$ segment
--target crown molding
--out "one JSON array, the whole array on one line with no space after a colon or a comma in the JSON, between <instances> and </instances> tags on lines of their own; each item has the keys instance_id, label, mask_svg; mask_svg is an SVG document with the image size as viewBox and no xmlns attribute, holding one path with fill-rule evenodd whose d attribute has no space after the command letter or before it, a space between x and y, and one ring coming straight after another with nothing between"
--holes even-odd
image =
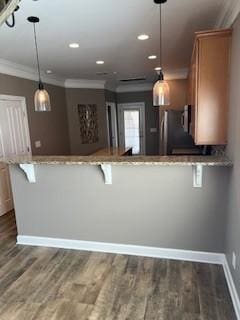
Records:
<instances>
[{"instance_id":1,"label":"crown molding","mask_svg":"<svg viewBox=\"0 0 240 320\"><path fill-rule=\"evenodd\" d=\"M38 74L35 69L15 63L8 61L9 60L0 59L0 73L3 74L17 77L34 81L38 81ZM45 83L54 85L64 87L64 79L56 77L44 75L43 71L42 74L42 81Z\"/></svg>"},{"instance_id":2,"label":"crown molding","mask_svg":"<svg viewBox=\"0 0 240 320\"><path fill-rule=\"evenodd\" d=\"M116 90L116 92L121 93L128 92L132 92L151 91L153 88L153 83L134 83L136 84L131 84L119 85ZM165 80L169 81L174 80L182 80L187 79L188 73L188 69L180 69L176 70L165 72Z\"/></svg>"},{"instance_id":3,"label":"crown molding","mask_svg":"<svg viewBox=\"0 0 240 320\"><path fill-rule=\"evenodd\" d=\"M65 82L65 88L73 88L90 89L105 89L105 87L106 81L102 80L96 80L78 79L66 79Z\"/></svg>"},{"instance_id":4,"label":"crown molding","mask_svg":"<svg viewBox=\"0 0 240 320\"><path fill-rule=\"evenodd\" d=\"M45 75L42 71L42 79L44 83L50 84L58 86L67 88L96 89L104 89L109 90L115 92L132 92L147 91L152 90L153 84L151 83L132 84L128 84L116 86L115 84L102 80L75 79L65 79L58 77ZM38 74L35 69L15 63L8 61L9 60L0 59L0 74L4 74L17 77L34 81L38 81ZM165 79L168 80L187 79L188 69L179 69L165 72Z\"/></svg>"},{"instance_id":5,"label":"crown molding","mask_svg":"<svg viewBox=\"0 0 240 320\"><path fill-rule=\"evenodd\" d=\"M227 28L232 27L233 24L238 16L240 12L240 0L227 0L229 1L225 1L224 7L221 13L220 14L216 24L216 28Z\"/></svg>"},{"instance_id":6,"label":"crown molding","mask_svg":"<svg viewBox=\"0 0 240 320\"><path fill-rule=\"evenodd\" d=\"M136 92L149 91L153 89L153 84L151 83L145 83L141 84L135 84L121 85L116 88L116 92L119 93L132 92Z\"/></svg>"},{"instance_id":7,"label":"crown molding","mask_svg":"<svg viewBox=\"0 0 240 320\"><path fill-rule=\"evenodd\" d=\"M184 69L166 70L168 71L164 72L165 76L165 79L168 80L176 80L187 79L189 70L188 68L182 68Z\"/></svg>"},{"instance_id":8,"label":"crown molding","mask_svg":"<svg viewBox=\"0 0 240 320\"><path fill-rule=\"evenodd\" d=\"M109 91L116 92L117 90L117 85L108 81L106 81L105 85L105 89Z\"/></svg>"}]
</instances>

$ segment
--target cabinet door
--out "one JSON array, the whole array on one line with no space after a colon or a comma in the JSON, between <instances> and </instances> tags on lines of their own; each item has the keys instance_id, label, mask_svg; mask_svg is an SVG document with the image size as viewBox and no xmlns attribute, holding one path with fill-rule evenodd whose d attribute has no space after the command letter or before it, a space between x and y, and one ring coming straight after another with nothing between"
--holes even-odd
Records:
<instances>
[{"instance_id":1,"label":"cabinet door","mask_svg":"<svg viewBox=\"0 0 240 320\"><path fill-rule=\"evenodd\" d=\"M197 102L196 100L197 107L195 115L196 115L195 142L199 145L222 145L227 143L227 132L228 100L229 67L230 53L230 47L231 39L229 35L222 35L218 34L217 36L211 36L200 38L198 41L198 55L199 63L197 77Z\"/></svg>"},{"instance_id":2,"label":"cabinet door","mask_svg":"<svg viewBox=\"0 0 240 320\"><path fill-rule=\"evenodd\" d=\"M191 107L191 121L190 132L193 137L194 138L195 138L197 125L196 120L197 107L196 103L197 89L197 84L198 56L198 47L196 42L195 47L193 53L192 59L191 70L191 93L190 91L191 101L190 103Z\"/></svg>"}]
</instances>

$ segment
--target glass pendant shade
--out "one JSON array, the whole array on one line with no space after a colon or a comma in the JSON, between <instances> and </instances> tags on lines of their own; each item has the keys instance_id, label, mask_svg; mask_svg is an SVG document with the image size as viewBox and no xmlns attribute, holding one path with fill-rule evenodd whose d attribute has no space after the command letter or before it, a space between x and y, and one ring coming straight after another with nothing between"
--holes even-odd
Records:
<instances>
[{"instance_id":1,"label":"glass pendant shade","mask_svg":"<svg viewBox=\"0 0 240 320\"><path fill-rule=\"evenodd\" d=\"M39 59L38 46L37 42L36 29L35 25L40 22L40 18L33 16L31 16L27 18L28 21L33 24L34 37L36 53L38 71L39 81L39 85L38 89L35 93L34 99L35 111L40 112L47 112L51 111L51 107L50 98L48 93L45 89L43 84L41 80L40 64Z\"/></svg>"},{"instance_id":2,"label":"glass pendant shade","mask_svg":"<svg viewBox=\"0 0 240 320\"><path fill-rule=\"evenodd\" d=\"M158 107L161 106L166 106L170 105L170 91L168 83L164 80L158 80L155 84L153 90L153 105Z\"/></svg>"},{"instance_id":3,"label":"glass pendant shade","mask_svg":"<svg viewBox=\"0 0 240 320\"><path fill-rule=\"evenodd\" d=\"M36 91L34 99L35 107L35 111L42 112L51 111L51 107L50 98L48 93L44 88L40 88Z\"/></svg>"}]
</instances>

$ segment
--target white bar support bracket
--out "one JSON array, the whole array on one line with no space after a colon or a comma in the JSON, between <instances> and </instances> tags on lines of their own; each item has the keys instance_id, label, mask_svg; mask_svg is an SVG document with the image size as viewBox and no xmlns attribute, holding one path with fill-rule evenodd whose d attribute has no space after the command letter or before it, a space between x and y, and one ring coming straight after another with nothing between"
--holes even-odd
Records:
<instances>
[{"instance_id":1,"label":"white bar support bracket","mask_svg":"<svg viewBox=\"0 0 240 320\"><path fill-rule=\"evenodd\" d=\"M104 176L105 182L105 184L110 185L112 185L112 165L110 164L101 164L100 166Z\"/></svg>"},{"instance_id":2,"label":"white bar support bracket","mask_svg":"<svg viewBox=\"0 0 240 320\"><path fill-rule=\"evenodd\" d=\"M36 178L34 165L32 164L19 164L19 166L24 172L30 184L31 183L36 183Z\"/></svg>"},{"instance_id":3,"label":"white bar support bracket","mask_svg":"<svg viewBox=\"0 0 240 320\"><path fill-rule=\"evenodd\" d=\"M202 188L203 182L203 166L201 165L194 165L193 168L193 187L196 188Z\"/></svg>"}]
</instances>

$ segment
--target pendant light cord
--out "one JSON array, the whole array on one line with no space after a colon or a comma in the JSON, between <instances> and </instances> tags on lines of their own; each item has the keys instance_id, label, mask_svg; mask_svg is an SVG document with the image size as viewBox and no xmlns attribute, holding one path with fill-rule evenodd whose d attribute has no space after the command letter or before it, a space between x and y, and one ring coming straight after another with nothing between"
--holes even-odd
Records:
<instances>
[{"instance_id":1,"label":"pendant light cord","mask_svg":"<svg viewBox=\"0 0 240 320\"><path fill-rule=\"evenodd\" d=\"M160 3L160 52L159 59L160 61L159 60L161 71L162 69L162 7Z\"/></svg>"},{"instance_id":2,"label":"pendant light cord","mask_svg":"<svg viewBox=\"0 0 240 320\"><path fill-rule=\"evenodd\" d=\"M36 51L37 63L39 78L39 83L41 86L42 82L41 78L40 65L39 58L38 47L37 43L36 28L35 23L33 23L34 33L35 45Z\"/></svg>"}]
</instances>

